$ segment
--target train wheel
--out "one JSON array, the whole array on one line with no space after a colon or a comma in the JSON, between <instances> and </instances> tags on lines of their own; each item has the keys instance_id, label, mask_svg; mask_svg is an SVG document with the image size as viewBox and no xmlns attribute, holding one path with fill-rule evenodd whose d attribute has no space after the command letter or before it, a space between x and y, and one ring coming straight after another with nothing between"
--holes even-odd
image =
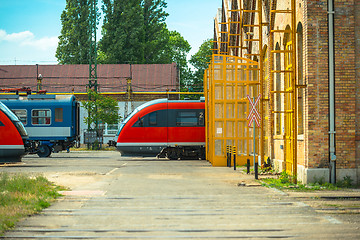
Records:
<instances>
[{"instance_id":1,"label":"train wheel","mask_svg":"<svg viewBox=\"0 0 360 240\"><path fill-rule=\"evenodd\" d=\"M45 145L40 145L37 154L40 157L49 157L51 154L51 150L49 146Z\"/></svg>"},{"instance_id":2,"label":"train wheel","mask_svg":"<svg viewBox=\"0 0 360 240\"><path fill-rule=\"evenodd\" d=\"M168 149L167 156L168 159L173 160L178 160L179 157L176 151L172 149Z\"/></svg>"}]
</instances>

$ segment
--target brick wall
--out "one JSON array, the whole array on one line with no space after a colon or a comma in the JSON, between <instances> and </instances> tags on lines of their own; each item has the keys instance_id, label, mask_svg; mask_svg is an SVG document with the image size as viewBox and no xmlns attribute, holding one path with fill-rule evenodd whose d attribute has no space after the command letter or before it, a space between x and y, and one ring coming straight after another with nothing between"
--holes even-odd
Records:
<instances>
[{"instance_id":1,"label":"brick wall","mask_svg":"<svg viewBox=\"0 0 360 240\"><path fill-rule=\"evenodd\" d=\"M328 123L329 119L328 98L328 31L327 0L308 0L305 12L307 17L306 32L304 36L306 42L305 46L306 56L306 73L305 75L308 86L306 90L307 98L307 102L308 152L308 168L327 167L329 158L328 153ZM336 99L335 103L336 113L336 144L337 168L355 168L355 155L356 151L355 144L356 89L355 62L355 23L354 8L355 2L351 0L344 1L340 0L335 0L335 57L335 91Z\"/></svg>"},{"instance_id":2,"label":"brick wall","mask_svg":"<svg viewBox=\"0 0 360 240\"><path fill-rule=\"evenodd\" d=\"M356 96L360 96L360 13L360 1L355 1L355 5L354 9L357 14L355 14L355 55L356 87ZM356 166L360 168L360 126L360 97L356 97L356 136L356 140L355 142L357 151L356 152Z\"/></svg>"}]
</instances>

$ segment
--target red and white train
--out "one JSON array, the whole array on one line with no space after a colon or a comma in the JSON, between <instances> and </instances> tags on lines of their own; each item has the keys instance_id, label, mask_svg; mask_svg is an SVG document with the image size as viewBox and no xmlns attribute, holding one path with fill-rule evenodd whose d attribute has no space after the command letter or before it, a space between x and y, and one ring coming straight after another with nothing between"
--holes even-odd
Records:
<instances>
[{"instance_id":1,"label":"red and white train","mask_svg":"<svg viewBox=\"0 0 360 240\"><path fill-rule=\"evenodd\" d=\"M9 110L4 104L0 102L0 162L4 163L5 162L16 162L21 161L21 159L26 153L25 146L25 142L28 136L26 131L23 125L14 113Z\"/></svg>"},{"instance_id":2,"label":"red and white train","mask_svg":"<svg viewBox=\"0 0 360 240\"><path fill-rule=\"evenodd\" d=\"M161 158L167 157L172 160L177 159L205 159L205 104L203 100L176 100L160 99L148 102L136 108L122 123L116 137L117 141L116 146L119 152L124 156L128 155L135 156L157 156Z\"/></svg>"}]
</instances>

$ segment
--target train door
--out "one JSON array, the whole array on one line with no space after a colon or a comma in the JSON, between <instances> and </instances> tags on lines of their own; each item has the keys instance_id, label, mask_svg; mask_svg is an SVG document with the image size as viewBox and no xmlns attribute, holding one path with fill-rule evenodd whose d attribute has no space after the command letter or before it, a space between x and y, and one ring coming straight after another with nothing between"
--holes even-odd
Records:
<instances>
[{"instance_id":1,"label":"train door","mask_svg":"<svg viewBox=\"0 0 360 240\"><path fill-rule=\"evenodd\" d=\"M74 133L76 138L80 136L80 103L75 101L73 103L74 106L72 110L73 114L72 121L72 125L70 125L75 127Z\"/></svg>"},{"instance_id":2,"label":"train door","mask_svg":"<svg viewBox=\"0 0 360 240\"><path fill-rule=\"evenodd\" d=\"M201 143L203 144L205 140L204 121L204 110L200 109L169 109L169 128L168 135L169 145L194 145L194 144L198 145Z\"/></svg>"},{"instance_id":3,"label":"train door","mask_svg":"<svg viewBox=\"0 0 360 240\"><path fill-rule=\"evenodd\" d=\"M168 110L166 109L161 109L150 112L138 120L139 124L141 128L141 136L137 136L138 139L138 137L142 138L142 142L147 142L149 141L157 144L166 145L167 143L168 134L167 129L167 121L168 123L167 114Z\"/></svg>"}]
</instances>

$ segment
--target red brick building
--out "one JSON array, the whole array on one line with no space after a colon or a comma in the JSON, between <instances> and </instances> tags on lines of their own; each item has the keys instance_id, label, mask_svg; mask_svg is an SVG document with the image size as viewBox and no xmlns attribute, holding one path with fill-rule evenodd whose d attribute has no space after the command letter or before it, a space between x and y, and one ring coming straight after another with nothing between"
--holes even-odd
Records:
<instances>
[{"instance_id":1,"label":"red brick building","mask_svg":"<svg viewBox=\"0 0 360 240\"><path fill-rule=\"evenodd\" d=\"M330 163L336 163L336 178L338 182L346 177L351 177L354 182L360 182L360 68L360 1L355 0L222 0L223 6L219 11L215 23L215 53L249 58L259 62L263 72L263 79L262 90L264 94L263 102L266 121L264 125L265 145L265 157L270 157L275 167L280 171L286 168L287 157L284 148L287 137L292 138L294 133L285 134L289 125L286 121L287 112L292 111L285 108L288 104L285 91L294 93L293 88L287 86L287 82L295 78L296 98L296 114L290 115L297 120L297 127L291 126L290 130L296 133L296 173L299 180L306 183L321 180L329 181L331 174L329 169ZM331 78L334 82L334 132L331 126ZM294 53L296 53L295 62L291 62ZM331 18L333 18L333 32L331 26ZM334 135L334 145L330 139ZM295 32L296 37L290 36ZM294 75L290 76L293 69Z\"/></svg>"},{"instance_id":2,"label":"red brick building","mask_svg":"<svg viewBox=\"0 0 360 240\"><path fill-rule=\"evenodd\" d=\"M171 94L179 91L180 87L178 70L176 64L170 64L108 64L98 65L97 69L98 85L98 91L104 94L114 97L119 101L120 115L123 118L132 112L132 110L143 103L151 100L160 98L179 99L179 94ZM89 65L81 64L79 65L0 65L0 89L19 88L30 88L33 92L37 91L38 85L38 77L41 73L41 89L46 91L50 94L73 93L78 100L87 100L87 87L89 76ZM113 138L118 129L118 125L108 126L106 123L105 128L104 143ZM81 120L81 136L87 127ZM82 119L87 113L81 108L80 115Z\"/></svg>"},{"instance_id":3,"label":"red brick building","mask_svg":"<svg viewBox=\"0 0 360 240\"><path fill-rule=\"evenodd\" d=\"M142 101L149 98L153 99L163 95L147 94L143 94L147 92L158 92L162 93L179 91L179 81L177 67L175 63L171 64L137 64L133 65L127 64L106 64L98 65L97 69L98 85L99 92L108 93L120 99L125 96L128 88L128 79L131 79L132 96L134 101ZM12 88L29 87L35 92L37 88L37 78L40 73L42 77L42 89L50 93L76 93L81 99L86 92L89 76L89 66L85 64L76 64L72 65L0 65L0 88Z\"/></svg>"}]
</instances>

